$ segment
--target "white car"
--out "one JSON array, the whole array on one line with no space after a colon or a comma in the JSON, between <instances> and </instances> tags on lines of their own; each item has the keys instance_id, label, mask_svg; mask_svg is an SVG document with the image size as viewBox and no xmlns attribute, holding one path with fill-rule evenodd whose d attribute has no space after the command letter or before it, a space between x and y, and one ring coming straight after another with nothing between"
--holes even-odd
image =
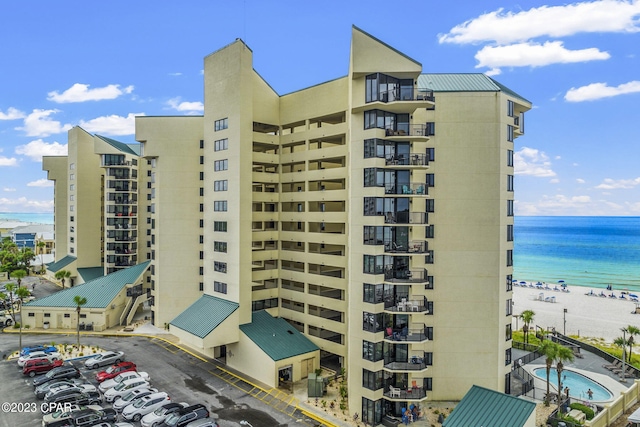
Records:
<instances>
[{"instance_id":1,"label":"white car","mask_svg":"<svg viewBox=\"0 0 640 427\"><path fill-rule=\"evenodd\" d=\"M57 423L63 420L70 420L71 414L84 409L100 410L103 408L98 405L93 405L83 406L75 404L64 406L64 410L54 412L44 415L42 421L42 426L45 427L49 425L54 423L59 424Z\"/></svg>"},{"instance_id":2,"label":"white car","mask_svg":"<svg viewBox=\"0 0 640 427\"><path fill-rule=\"evenodd\" d=\"M137 389L149 387L149 382L141 378L136 378L128 380L122 381L121 383L110 389L105 392L104 395L105 400L110 403L123 396L129 392Z\"/></svg>"},{"instance_id":3,"label":"white car","mask_svg":"<svg viewBox=\"0 0 640 427\"><path fill-rule=\"evenodd\" d=\"M144 388L136 389L115 400L113 403L113 409L119 413L123 411L126 407L133 403L137 400L145 396L153 394L158 392L157 389L146 387L148 388Z\"/></svg>"},{"instance_id":4,"label":"white car","mask_svg":"<svg viewBox=\"0 0 640 427\"><path fill-rule=\"evenodd\" d=\"M156 427L161 425L166 417L171 414L189 405L186 403L173 403L166 403L159 408L152 412L146 415L142 418L141 423L142 427Z\"/></svg>"},{"instance_id":5,"label":"white car","mask_svg":"<svg viewBox=\"0 0 640 427\"><path fill-rule=\"evenodd\" d=\"M99 367L108 365L117 364L124 360L124 352L115 352L109 351L107 352L99 353L86 360L84 364L86 368L95 369Z\"/></svg>"},{"instance_id":6,"label":"white car","mask_svg":"<svg viewBox=\"0 0 640 427\"><path fill-rule=\"evenodd\" d=\"M118 375L114 378L109 380L103 381L99 386L99 391L103 393L119 384L123 381L130 379L139 378L149 381L149 375L145 372L128 371L122 373Z\"/></svg>"},{"instance_id":7,"label":"white car","mask_svg":"<svg viewBox=\"0 0 640 427\"><path fill-rule=\"evenodd\" d=\"M91 427L134 427L134 425L126 422L118 422L114 423L105 422L98 424L97 424Z\"/></svg>"},{"instance_id":8,"label":"white car","mask_svg":"<svg viewBox=\"0 0 640 427\"><path fill-rule=\"evenodd\" d=\"M19 367L23 367L27 361L37 359L47 359L51 361L57 360L61 358L61 354L56 352L52 353L46 353L42 351L36 351L28 354L24 356L19 357L18 362L17 361Z\"/></svg>"},{"instance_id":9,"label":"white car","mask_svg":"<svg viewBox=\"0 0 640 427\"><path fill-rule=\"evenodd\" d=\"M123 418L127 420L139 421L144 416L152 412L170 402L170 398L166 392L157 392L138 399L134 402L125 407L122 413Z\"/></svg>"}]
</instances>

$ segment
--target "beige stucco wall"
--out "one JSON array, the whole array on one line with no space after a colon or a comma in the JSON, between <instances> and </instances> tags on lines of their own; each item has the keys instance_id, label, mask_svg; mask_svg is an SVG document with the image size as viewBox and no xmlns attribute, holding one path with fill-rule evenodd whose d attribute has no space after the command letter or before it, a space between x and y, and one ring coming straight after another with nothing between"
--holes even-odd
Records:
<instances>
[{"instance_id":1,"label":"beige stucco wall","mask_svg":"<svg viewBox=\"0 0 640 427\"><path fill-rule=\"evenodd\" d=\"M43 156L43 170L47 171L47 178L54 181L54 235L56 243L55 246L55 261L58 261L66 256L68 252L68 218L67 214L68 206L68 167L67 156Z\"/></svg>"}]
</instances>

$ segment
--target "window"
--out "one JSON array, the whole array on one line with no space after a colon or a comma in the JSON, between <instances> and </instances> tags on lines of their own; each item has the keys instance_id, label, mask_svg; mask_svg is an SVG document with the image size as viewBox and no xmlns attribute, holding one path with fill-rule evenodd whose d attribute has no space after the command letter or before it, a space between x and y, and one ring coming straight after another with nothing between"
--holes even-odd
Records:
<instances>
[{"instance_id":1,"label":"window","mask_svg":"<svg viewBox=\"0 0 640 427\"><path fill-rule=\"evenodd\" d=\"M204 237L205 236L201 235L199 237L199 243L202 244L204 243Z\"/></svg>"},{"instance_id":2,"label":"window","mask_svg":"<svg viewBox=\"0 0 640 427\"><path fill-rule=\"evenodd\" d=\"M513 217L514 215L514 201L512 200L507 200L507 216Z\"/></svg>"},{"instance_id":3,"label":"window","mask_svg":"<svg viewBox=\"0 0 640 427\"><path fill-rule=\"evenodd\" d=\"M217 292L225 294L227 294L227 284L222 282L214 281L214 291Z\"/></svg>"},{"instance_id":4,"label":"window","mask_svg":"<svg viewBox=\"0 0 640 427\"><path fill-rule=\"evenodd\" d=\"M222 118L224 119L216 120L214 123L214 131L218 131L223 130L228 128L228 118Z\"/></svg>"},{"instance_id":5,"label":"window","mask_svg":"<svg viewBox=\"0 0 640 427\"><path fill-rule=\"evenodd\" d=\"M512 275L507 275L506 278L506 291L512 291L513 284L513 280Z\"/></svg>"},{"instance_id":6,"label":"window","mask_svg":"<svg viewBox=\"0 0 640 427\"><path fill-rule=\"evenodd\" d=\"M363 359L368 360L374 362L378 361L383 360L383 342L378 342L376 343L367 341L363 341Z\"/></svg>"},{"instance_id":7,"label":"window","mask_svg":"<svg viewBox=\"0 0 640 427\"><path fill-rule=\"evenodd\" d=\"M227 222L225 221L214 221L214 231L221 232L226 232L227 230Z\"/></svg>"},{"instance_id":8,"label":"window","mask_svg":"<svg viewBox=\"0 0 640 427\"><path fill-rule=\"evenodd\" d=\"M75 173L74 175L73 173L69 175L69 180L75 180Z\"/></svg>"},{"instance_id":9,"label":"window","mask_svg":"<svg viewBox=\"0 0 640 427\"><path fill-rule=\"evenodd\" d=\"M431 366L433 365L433 353L431 352L425 352L424 355L424 361L426 365Z\"/></svg>"},{"instance_id":10,"label":"window","mask_svg":"<svg viewBox=\"0 0 640 427\"><path fill-rule=\"evenodd\" d=\"M426 155L429 162L434 161L435 161L435 148L431 147L426 149Z\"/></svg>"},{"instance_id":11,"label":"window","mask_svg":"<svg viewBox=\"0 0 640 427\"><path fill-rule=\"evenodd\" d=\"M218 181L214 181L214 191L227 191L228 187L228 180L216 180Z\"/></svg>"},{"instance_id":12,"label":"window","mask_svg":"<svg viewBox=\"0 0 640 427\"><path fill-rule=\"evenodd\" d=\"M511 250L507 250L507 267L513 266L513 250L509 249Z\"/></svg>"},{"instance_id":13,"label":"window","mask_svg":"<svg viewBox=\"0 0 640 427\"><path fill-rule=\"evenodd\" d=\"M370 390L378 390L383 388L383 371L373 372L363 369L362 380L362 386Z\"/></svg>"},{"instance_id":14,"label":"window","mask_svg":"<svg viewBox=\"0 0 640 427\"><path fill-rule=\"evenodd\" d=\"M261 300L257 300L252 302L252 311L257 311L269 308L278 307L278 298L271 298L269 299Z\"/></svg>"},{"instance_id":15,"label":"window","mask_svg":"<svg viewBox=\"0 0 640 427\"><path fill-rule=\"evenodd\" d=\"M72 193L69 198L70 201L74 201L75 197Z\"/></svg>"},{"instance_id":16,"label":"window","mask_svg":"<svg viewBox=\"0 0 640 427\"><path fill-rule=\"evenodd\" d=\"M204 251L199 251L199 259L202 260L204 259Z\"/></svg>"},{"instance_id":17,"label":"window","mask_svg":"<svg viewBox=\"0 0 640 427\"><path fill-rule=\"evenodd\" d=\"M507 191L509 191L513 192L514 190L514 176L512 175L507 175Z\"/></svg>"},{"instance_id":18,"label":"window","mask_svg":"<svg viewBox=\"0 0 640 427\"><path fill-rule=\"evenodd\" d=\"M70 163L69 168L70 170L74 170L75 168L75 163Z\"/></svg>"},{"instance_id":19,"label":"window","mask_svg":"<svg viewBox=\"0 0 640 427\"><path fill-rule=\"evenodd\" d=\"M31 312L29 314L28 312L28 317L35 317L35 313Z\"/></svg>"},{"instance_id":20,"label":"window","mask_svg":"<svg viewBox=\"0 0 640 427\"><path fill-rule=\"evenodd\" d=\"M204 164L204 156L199 156L199 162L201 165Z\"/></svg>"},{"instance_id":21,"label":"window","mask_svg":"<svg viewBox=\"0 0 640 427\"><path fill-rule=\"evenodd\" d=\"M204 221L205 220L201 219L199 221L199 228L204 228Z\"/></svg>"},{"instance_id":22,"label":"window","mask_svg":"<svg viewBox=\"0 0 640 427\"><path fill-rule=\"evenodd\" d=\"M372 303L376 304L384 301L384 286L381 284L369 284L365 283L363 286L363 301L365 302Z\"/></svg>"},{"instance_id":23,"label":"window","mask_svg":"<svg viewBox=\"0 0 640 427\"><path fill-rule=\"evenodd\" d=\"M204 212L204 204L199 204L199 210L200 212Z\"/></svg>"},{"instance_id":24,"label":"window","mask_svg":"<svg viewBox=\"0 0 640 427\"><path fill-rule=\"evenodd\" d=\"M214 251L217 252L221 252L226 253L227 251L227 242L218 241L214 241Z\"/></svg>"},{"instance_id":25,"label":"window","mask_svg":"<svg viewBox=\"0 0 640 427\"><path fill-rule=\"evenodd\" d=\"M512 339L512 326L511 324L507 324L506 326L505 335L505 340L508 341Z\"/></svg>"},{"instance_id":26,"label":"window","mask_svg":"<svg viewBox=\"0 0 640 427\"><path fill-rule=\"evenodd\" d=\"M512 142L514 141L514 127L511 125L507 125L507 141Z\"/></svg>"},{"instance_id":27,"label":"window","mask_svg":"<svg viewBox=\"0 0 640 427\"><path fill-rule=\"evenodd\" d=\"M434 252L433 250L429 250L428 252L427 250L427 255L425 255L425 264L433 264L434 262Z\"/></svg>"},{"instance_id":28,"label":"window","mask_svg":"<svg viewBox=\"0 0 640 427\"><path fill-rule=\"evenodd\" d=\"M199 291L204 291L204 284L203 282L199 282Z\"/></svg>"},{"instance_id":29,"label":"window","mask_svg":"<svg viewBox=\"0 0 640 427\"><path fill-rule=\"evenodd\" d=\"M433 339L433 332L434 328L432 327L426 327L425 329L425 333L426 339L432 341Z\"/></svg>"},{"instance_id":30,"label":"window","mask_svg":"<svg viewBox=\"0 0 640 427\"><path fill-rule=\"evenodd\" d=\"M434 238L434 225L432 224L426 227L425 228L425 238Z\"/></svg>"},{"instance_id":31,"label":"window","mask_svg":"<svg viewBox=\"0 0 640 427\"><path fill-rule=\"evenodd\" d=\"M204 180L204 172L199 172L199 180L202 181Z\"/></svg>"},{"instance_id":32,"label":"window","mask_svg":"<svg viewBox=\"0 0 640 427\"><path fill-rule=\"evenodd\" d=\"M426 185L429 187L434 187L435 185L435 174L426 174L425 179Z\"/></svg>"},{"instance_id":33,"label":"window","mask_svg":"<svg viewBox=\"0 0 640 427\"><path fill-rule=\"evenodd\" d=\"M226 159L222 160L219 160L214 162L214 170L216 171L220 171L227 170L228 168L228 160Z\"/></svg>"},{"instance_id":34,"label":"window","mask_svg":"<svg viewBox=\"0 0 640 427\"><path fill-rule=\"evenodd\" d=\"M506 316L511 316L512 314L513 303L512 299L507 299L506 302Z\"/></svg>"},{"instance_id":35,"label":"window","mask_svg":"<svg viewBox=\"0 0 640 427\"><path fill-rule=\"evenodd\" d=\"M510 117L514 117L514 102L510 100L507 100L507 115Z\"/></svg>"},{"instance_id":36,"label":"window","mask_svg":"<svg viewBox=\"0 0 640 427\"><path fill-rule=\"evenodd\" d=\"M226 138L224 139L216 140L214 144L214 150L217 151L227 150L228 148L228 139Z\"/></svg>"},{"instance_id":37,"label":"window","mask_svg":"<svg viewBox=\"0 0 640 427\"><path fill-rule=\"evenodd\" d=\"M199 196L202 197L204 196L204 188L200 187L199 190Z\"/></svg>"},{"instance_id":38,"label":"window","mask_svg":"<svg viewBox=\"0 0 640 427\"><path fill-rule=\"evenodd\" d=\"M75 185L73 184L71 184L69 188L71 192L72 191L75 191Z\"/></svg>"},{"instance_id":39,"label":"window","mask_svg":"<svg viewBox=\"0 0 640 427\"><path fill-rule=\"evenodd\" d=\"M204 148L204 140L200 140L199 143L199 148L202 149Z\"/></svg>"},{"instance_id":40,"label":"window","mask_svg":"<svg viewBox=\"0 0 640 427\"><path fill-rule=\"evenodd\" d=\"M204 272L204 267L200 266L199 269L199 275L202 276L203 276Z\"/></svg>"},{"instance_id":41,"label":"window","mask_svg":"<svg viewBox=\"0 0 640 427\"><path fill-rule=\"evenodd\" d=\"M435 199L426 199L426 207L425 211L429 213L431 213L435 212Z\"/></svg>"},{"instance_id":42,"label":"window","mask_svg":"<svg viewBox=\"0 0 640 427\"><path fill-rule=\"evenodd\" d=\"M513 167L514 165L514 151L512 150L507 150L507 166Z\"/></svg>"},{"instance_id":43,"label":"window","mask_svg":"<svg viewBox=\"0 0 640 427\"><path fill-rule=\"evenodd\" d=\"M214 211L222 212L223 211L227 211L227 201L214 201Z\"/></svg>"},{"instance_id":44,"label":"window","mask_svg":"<svg viewBox=\"0 0 640 427\"><path fill-rule=\"evenodd\" d=\"M512 224L508 224L510 225L507 225L507 241L512 241L514 240L514 236L513 231L514 229Z\"/></svg>"},{"instance_id":45,"label":"window","mask_svg":"<svg viewBox=\"0 0 640 427\"><path fill-rule=\"evenodd\" d=\"M74 205L70 205L69 207L69 211L73 212L74 210Z\"/></svg>"},{"instance_id":46,"label":"window","mask_svg":"<svg viewBox=\"0 0 640 427\"><path fill-rule=\"evenodd\" d=\"M70 316L71 318L70 313L65 313L64 316L66 318L70 318Z\"/></svg>"},{"instance_id":47,"label":"window","mask_svg":"<svg viewBox=\"0 0 640 427\"><path fill-rule=\"evenodd\" d=\"M434 136L436 131L435 130L435 122L429 122L425 123L425 135L428 136Z\"/></svg>"},{"instance_id":48,"label":"window","mask_svg":"<svg viewBox=\"0 0 640 427\"><path fill-rule=\"evenodd\" d=\"M370 332L380 332L384 330L384 313L373 313L363 312L363 330Z\"/></svg>"},{"instance_id":49,"label":"window","mask_svg":"<svg viewBox=\"0 0 640 427\"><path fill-rule=\"evenodd\" d=\"M74 216L70 216L70 222L74 222Z\"/></svg>"},{"instance_id":50,"label":"window","mask_svg":"<svg viewBox=\"0 0 640 427\"><path fill-rule=\"evenodd\" d=\"M227 263L223 262L215 261L214 264L214 271L223 273L227 273Z\"/></svg>"},{"instance_id":51,"label":"window","mask_svg":"<svg viewBox=\"0 0 640 427\"><path fill-rule=\"evenodd\" d=\"M508 365L510 365L512 361L512 349L510 348L505 350L505 366Z\"/></svg>"}]
</instances>

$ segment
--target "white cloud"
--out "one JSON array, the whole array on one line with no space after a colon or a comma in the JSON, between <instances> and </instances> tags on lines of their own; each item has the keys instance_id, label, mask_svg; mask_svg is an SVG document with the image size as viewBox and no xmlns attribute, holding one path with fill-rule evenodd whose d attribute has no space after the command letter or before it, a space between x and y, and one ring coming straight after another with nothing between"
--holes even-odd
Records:
<instances>
[{"instance_id":1,"label":"white cloud","mask_svg":"<svg viewBox=\"0 0 640 427\"><path fill-rule=\"evenodd\" d=\"M605 60L610 58L609 53L603 52L596 48L573 50L566 49L561 41L548 41L543 44L530 42L515 44L504 46L486 46L477 52L475 57L478 62L475 68L486 67L491 67L493 72L496 68L504 67L539 67L559 63L576 63L597 60Z\"/></svg>"},{"instance_id":2,"label":"white cloud","mask_svg":"<svg viewBox=\"0 0 640 427\"><path fill-rule=\"evenodd\" d=\"M72 103L103 100L115 99L124 94L130 94L135 87L131 85L121 89L119 85L112 84L99 88L90 89L88 84L75 83L68 89L61 93L54 91L48 93L48 100L58 103Z\"/></svg>"},{"instance_id":3,"label":"white cloud","mask_svg":"<svg viewBox=\"0 0 640 427\"><path fill-rule=\"evenodd\" d=\"M619 86L610 86L606 83L594 83L577 88L572 88L565 94L565 100L571 102L577 102L597 100L599 99L627 94L640 92L640 81L630 81L630 82L618 85Z\"/></svg>"},{"instance_id":4,"label":"white cloud","mask_svg":"<svg viewBox=\"0 0 640 427\"><path fill-rule=\"evenodd\" d=\"M21 119L25 117L26 115L25 113L15 108L11 107L10 106L5 114L1 110L0 113L0 120L12 120Z\"/></svg>"},{"instance_id":5,"label":"white cloud","mask_svg":"<svg viewBox=\"0 0 640 427\"><path fill-rule=\"evenodd\" d=\"M15 192L16 190L16 188L5 187L4 186L3 191L8 192Z\"/></svg>"},{"instance_id":6,"label":"white cloud","mask_svg":"<svg viewBox=\"0 0 640 427\"><path fill-rule=\"evenodd\" d=\"M541 199L535 202L524 202L520 201L515 204L516 215L595 215L604 214L607 210L600 213L593 207L599 206L597 209L603 208L604 203L601 201L594 202L590 197L585 195L573 196L568 196L559 194L552 196L544 195Z\"/></svg>"},{"instance_id":7,"label":"white cloud","mask_svg":"<svg viewBox=\"0 0 640 427\"><path fill-rule=\"evenodd\" d=\"M54 200L41 201L35 200L30 200L25 197L21 197L16 199L0 198L0 212L52 212L54 209Z\"/></svg>"},{"instance_id":8,"label":"white cloud","mask_svg":"<svg viewBox=\"0 0 640 427\"><path fill-rule=\"evenodd\" d=\"M584 184L586 181L584 179L578 178L577 177L576 182L579 184Z\"/></svg>"},{"instance_id":9,"label":"white cloud","mask_svg":"<svg viewBox=\"0 0 640 427\"><path fill-rule=\"evenodd\" d=\"M25 132L27 136L44 137L54 134L65 132L73 127L69 124L62 125L61 122L53 120L50 116L60 111L58 110L50 110L34 109L29 115L24 118L24 126L14 128L17 130L21 130Z\"/></svg>"},{"instance_id":10,"label":"white cloud","mask_svg":"<svg viewBox=\"0 0 640 427\"><path fill-rule=\"evenodd\" d=\"M54 182L50 180L46 179L43 178L38 180L27 183L28 188L29 187L52 187L54 186Z\"/></svg>"},{"instance_id":11,"label":"white cloud","mask_svg":"<svg viewBox=\"0 0 640 427\"><path fill-rule=\"evenodd\" d=\"M616 180L609 178L604 179L603 182L595 187L597 189L609 190L614 189L630 189L635 187L640 184L640 177L633 179L624 179Z\"/></svg>"},{"instance_id":12,"label":"white cloud","mask_svg":"<svg viewBox=\"0 0 640 427\"><path fill-rule=\"evenodd\" d=\"M32 161L42 161L42 156L65 156L68 152L67 145L64 145L57 142L48 143L40 139L29 142L29 144L17 146L15 149L16 154L24 155L31 158Z\"/></svg>"},{"instance_id":13,"label":"white cloud","mask_svg":"<svg viewBox=\"0 0 640 427\"><path fill-rule=\"evenodd\" d=\"M549 183L553 184L557 184L561 181L557 178L552 178L554 179L551 179L550 178Z\"/></svg>"},{"instance_id":14,"label":"white cloud","mask_svg":"<svg viewBox=\"0 0 640 427\"><path fill-rule=\"evenodd\" d=\"M180 72L172 72L174 73L170 73L167 75L172 76L180 76L184 73Z\"/></svg>"},{"instance_id":15,"label":"white cloud","mask_svg":"<svg viewBox=\"0 0 640 427\"><path fill-rule=\"evenodd\" d=\"M176 97L166 102L169 107L178 111L190 113L190 114L201 113L204 111L204 107L203 103L198 101L196 102L185 102L187 101L180 102L180 98Z\"/></svg>"},{"instance_id":16,"label":"white cloud","mask_svg":"<svg viewBox=\"0 0 640 427\"><path fill-rule=\"evenodd\" d=\"M18 164L17 159L12 157L10 158L4 156L0 156L0 167L5 166L17 166Z\"/></svg>"},{"instance_id":17,"label":"white cloud","mask_svg":"<svg viewBox=\"0 0 640 427\"><path fill-rule=\"evenodd\" d=\"M144 113L130 113L125 117L114 115L104 116L95 118L88 121L81 121L80 126L88 132L106 135L130 135L135 133L135 116L144 116Z\"/></svg>"},{"instance_id":18,"label":"white cloud","mask_svg":"<svg viewBox=\"0 0 640 427\"><path fill-rule=\"evenodd\" d=\"M446 34L439 35L439 43L447 43L466 44L484 42L495 42L499 44L505 44L524 41L539 37L548 37L557 38L582 33L604 33L608 32L621 33L634 33L640 31L637 20L640 15L640 2L636 0L599 0L601 1L581 2L558 6L542 6L518 12L505 12L503 8L482 15L454 27Z\"/></svg>"},{"instance_id":19,"label":"white cloud","mask_svg":"<svg viewBox=\"0 0 640 427\"><path fill-rule=\"evenodd\" d=\"M558 155L554 157L555 160L559 160L562 158L560 157L562 156Z\"/></svg>"},{"instance_id":20,"label":"white cloud","mask_svg":"<svg viewBox=\"0 0 640 427\"><path fill-rule=\"evenodd\" d=\"M538 177L552 177L557 175L552 169L548 156L545 153L533 148L523 147L522 149L514 154L514 167L516 175L530 175Z\"/></svg>"}]
</instances>

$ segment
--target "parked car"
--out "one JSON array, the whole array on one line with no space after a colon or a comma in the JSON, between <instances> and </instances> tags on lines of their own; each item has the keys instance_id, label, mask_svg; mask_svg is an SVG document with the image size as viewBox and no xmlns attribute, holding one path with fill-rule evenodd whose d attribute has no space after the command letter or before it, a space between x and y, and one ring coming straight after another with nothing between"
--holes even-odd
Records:
<instances>
[{"instance_id":1,"label":"parked car","mask_svg":"<svg viewBox=\"0 0 640 427\"><path fill-rule=\"evenodd\" d=\"M62 366L63 362L62 360L36 359L27 361L22 369L23 375L29 375L31 378L38 374L46 373L57 367Z\"/></svg>"},{"instance_id":2,"label":"parked car","mask_svg":"<svg viewBox=\"0 0 640 427\"><path fill-rule=\"evenodd\" d=\"M128 371L117 375L114 379L106 380L99 385L99 390L104 393L109 389L114 387L123 381L130 379L137 378L141 378L149 382L149 375L145 372Z\"/></svg>"},{"instance_id":3,"label":"parked car","mask_svg":"<svg viewBox=\"0 0 640 427\"><path fill-rule=\"evenodd\" d=\"M106 422L113 422L117 421L117 415L116 411L110 408L100 409L102 410L90 411L82 411L74 413L71 415L72 426L77 427L88 427L93 426L99 423Z\"/></svg>"},{"instance_id":4,"label":"parked car","mask_svg":"<svg viewBox=\"0 0 640 427\"><path fill-rule=\"evenodd\" d=\"M156 427L163 423L164 419L169 415L190 405L184 403L167 403L163 405L159 408L152 412L146 415L141 419L141 423L142 427Z\"/></svg>"},{"instance_id":5,"label":"parked car","mask_svg":"<svg viewBox=\"0 0 640 427\"><path fill-rule=\"evenodd\" d=\"M118 422L114 423L108 422L102 422L104 423L100 423L93 426L91 427L134 427L134 425L127 422Z\"/></svg>"},{"instance_id":6,"label":"parked car","mask_svg":"<svg viewBox=\"0 0 640 427\"><path fill-rule=\"evenodd\" d=\"M23 356L35 351L42 351L46 353L53 353L58 351L57 347L51 346L38 345L36 346L25 347L21 349L20 356Z\"/></svg>"},{"instance_id":7,"label":"parked car","mask_svg":"<svg viewBox=\"0 0 640 427\"><path fill-rule=\"evenodd\" d=\"M84 363L85 367L95 369L99 367L113 364L117 364L124 360L124 352L115 352L109 351L107 352L99 353L88 359Z\"/></svg>"},{"instance_id":8,"label":"parked car","mask_svg":"<svg viewBox=\"0 0 640 427\"><path fill-rule=\"evenodd\" d=\"M71 405L63 410L50 413L43 416L42 423L42 427L51 427L64 426L69 425L71 416L74 412L89 410L100 410L104 409L100 406L96 405L83 406L79 405Z\"/></svg>"},{"instance_id":9,"label":"parked car","mask_svg":"<svg viewBox=\"0 0 640 427\"><path fill-rule=\"evenodd\" d=\"M51 388L44 398L45 402L49 402L55 399L63 396L80 392L97 392L97 388L90 384L85 384L81 385L67 386L62 386Z\"/></svg>"},{"instance_id":10,"label":"parked car","mask_svg":"<svg viewBox=\"0 0 640 427\"><path fill-rule=\"evenodd\" d=\"M80 374L79 370L72 365L62 365L51 370L44 375L33 379L33 386L36 387L56 379L64 379L79 378L81 374Z\"/></svg>"},{"instance_id":11,"label":"parked car","mask_svg":"<svg viewBox=\"0 0 640 427\"><path fill-rule=\"evenodd\" d=\"M123 396L129 392L137 389L144 388L148 388L149 382L141 378L134 378L132 379L123 381L119 384L112 388L108 390L104 393L105 400L110 403Z\"/></svg>"},{"instance_id":12,"label":"parked car","mask_svg":"<svg viewBox=\"0 0 640 427\"><path fill-rule=\"evenodd\" d=\"M19 357L17 363L19 367L23 367L25 363L29 360L40 359L47 359L51 361L61 359L61 355L57 352L47 353L43 351L35 351L25 355Z\"/></svg>"},{"instance_id":13,"label":"parked car","mask_svg":"<svg viewBox=\"0 0 640 427\"><path fill-rule=\"evenodd\" d=\"M13 319L9 313L7 312L2 312L2 314L0 314L0 327L11 326L13 323Z\"/></svg>"},{"instance_id":14,"label":"parked car","mask_svg":"<svg viewBox=\"0 0 640 427\"><path fill-rule=\"evenodd\" d=\"M142 417L154 411L170 401L170 398L166 392L156 392L135 400L123 409L122 413L122 417L127 420L140 421Z\"/></svg>"},{"instance_id":15,"label":"parked car","mask_svg":"<svg viewBox=\"0 0 640 427\"><path fill-rule=\"evenodd\" d=\"M76 391L73 393L69 394L52 399L45 403L60 405L72 404L83 405L98 405L102 404L103 399L100 393L96 391L93 392L89 391ZM47 408L44 404L41 409L45 412ZM45 399L46 402L46 396Z\"/></svg>"},{"instance_id":16,"label":"parked car","mask_svg":"<svg viewBox=\"0 0 640 427\"><path fill-rule=\"evenodd\" d=\"M136 365L132 362L125 361L117 364L112 365L104 371L97 372L95 377L98 382L103 382L103 381L115 378L118 375L124 372L132 371L136 371L137 369Z\"/></svg>"},{"instance_id":17,"label":"parked car","mask_svg":"<svg viewBox=\"0 0 640 427\"><path fill-rule=\"evenodd\" d=\"M196 420L204 418L209 418L209 412L203 404L195 404L177 411L167 416L161 426L165 427L183 427Z\"/></svg>"},{"instance_id":18,"label":"parked car","mask_svg":"<svg viewBox=\"0 0 640 427\"><path fill-rule=\"evenodd\" d=\"M187 427L220 427L218 423L214 420L209 418L202 418L187 424Z\"/></svg>"},{"instance_id":19,"label":"parked car","mask_svg":"<svg viewBox=\"0 0 640 427\"><path fill-rule=\"evenodd\" d=\"M124 408L133 403L137 400L145 396L159 392L154 388L147 387L134 390L130 392L115 400L114 401L112 406L118 413L122 412Z\"/></svg>"},{"instance_id":20,"label":"parked car","mask_svg":"<svg viewBox=\"0 0 640 427\"><path fill-rule=\"evenodd\" d=\"M86 385L91 385L83 379L57 379L44 384L39 386L34 389L34 393L38 399L43 399L46 394L53 388L72 387Z\"/></svg>"}]
</instances>

